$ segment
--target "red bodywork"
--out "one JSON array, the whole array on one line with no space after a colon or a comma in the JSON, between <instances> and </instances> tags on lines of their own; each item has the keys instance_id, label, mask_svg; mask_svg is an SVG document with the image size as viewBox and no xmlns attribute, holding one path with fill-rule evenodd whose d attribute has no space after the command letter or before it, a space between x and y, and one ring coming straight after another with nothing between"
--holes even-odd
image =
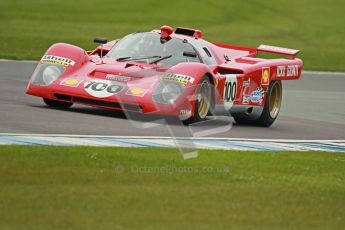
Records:
<instances>
[{"instance_id":1,"label":"red bodywork","mask_svg":"<svg viewBox=\"0 0 345 230\"><path fill-rule=\"evenodd\" d=\"M96 48L95 50L87 52L80 48L72 45L61 43L55 44L49 48L38 65L28 85L26 93L38 97L113 109L126 110L140 112L188 117L193 115L198 85L203 77L207 76L214 87L214 99L216 104L222 104L228 111L246 111L250 107L263 107L265 103L265 93L271 81L276 80L296 80L300 78L303 62L295 57L298 51L290 49L268 46L263 45L257 48L250 48L217 43L211 43L203 40L201 31L192 29L178 28L172 34L168 27L164 27L163 35L184 40L194 46L198 41L199 47L195 47L196 53L200 56L201 62L183 62L173 66L165 66L159 63L150 64L136 61L119 61L110 57L99 57L100 53L106 54L115 46L118 40L114 40ZM184 82L185 89L180 97L172 104L164 104L155 102L152 98L157 85L167 73L185 76L189 76L194 80ZM64 66L65 70L59 78L49 85L35 84L34 79L39 73L40 65L51 63ZM288 57L273 59L263 59L258 57L258 52L266 52L284 55ZM214 62L207 64L202 57L203 47L207 49ZM109 82L118 82L118 92L112 93ZM103 92L91 92L92 87ZM161 31L153 31L148 33L161 33ZM66 58L66 60L58 60L59 57Z\"/></svg>"}]
</instances>

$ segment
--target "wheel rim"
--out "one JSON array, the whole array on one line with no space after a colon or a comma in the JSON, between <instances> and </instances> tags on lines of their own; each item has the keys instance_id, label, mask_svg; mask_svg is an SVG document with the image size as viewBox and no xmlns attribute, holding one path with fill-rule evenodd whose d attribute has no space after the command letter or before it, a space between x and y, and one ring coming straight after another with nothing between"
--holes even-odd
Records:
<instances>
[{"instance_id":1,"label":"wheel rim","mask_svg":"<svg viewBox=\"0 0 345 230\"><path fill-rule=\"evenodd\" d=\"M272 118L276 118L277 117L280 110L282 98L282 90L281 83L277 81L276 81L272 87L270 92L269 99L269 107L270 115Z\"/></svg>"},{"instance_id":2,"label":"wheel rim","mask_svg":"<svg viewBox=\"0 0 345 230\"><path fill-rule=\"evenodd\" d=\"M199 117L203 119L204 118L206 117L210 107L211 91L209 83L207 80L204 80L201 85L200 88L199 92L200 98L198 102L198 111Z\"/></svg>"}]
</instances>

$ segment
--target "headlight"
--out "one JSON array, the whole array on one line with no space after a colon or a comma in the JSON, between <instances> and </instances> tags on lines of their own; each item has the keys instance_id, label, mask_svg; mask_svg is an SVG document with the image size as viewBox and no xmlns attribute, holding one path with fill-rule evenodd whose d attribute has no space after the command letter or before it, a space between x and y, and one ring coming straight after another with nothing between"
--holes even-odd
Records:
<instances>
[{"instance_id":1,"label":"headlight","mask_svg":"<svg viewBox=\"0 0 345 230\"><path fill-rule=\"evenodd\" d=\"M50 65L52 66L48 66L43 70L42 77L42 78L45 84L48 85L52 84L61 74L61 70L56 66Z\"/></svg>"},{"instance_id":2,"label":"headlight","mask_svg":"<svg viewBox=\"0 0 345 230\"><path fill-rule=\"evenodd\" d=\"M60 65L42 64L36 71L33 78L32 83L35 84L47 86L53 83L56 79L60 77L65 70L65 67Z\"/></svg>"},{"instance_id":3,"label":"headlight","mask_svg":"<svg viewBox=\"0 0 345 230\"><path fill-rule=\"evenodd\" d=\"M161 81L153 94L153 101L164 104L172 104L180 97L183 92L184 89L182 85L178 83L174 82L165 81Z\"/></svg>"}]
</instances>

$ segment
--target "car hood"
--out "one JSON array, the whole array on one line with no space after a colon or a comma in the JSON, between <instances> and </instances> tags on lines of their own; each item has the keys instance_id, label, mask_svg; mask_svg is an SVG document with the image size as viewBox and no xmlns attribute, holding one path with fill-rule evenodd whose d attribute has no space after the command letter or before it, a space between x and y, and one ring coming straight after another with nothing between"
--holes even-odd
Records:
<instances>
[{"instance_id":1,"label":"car hood","mask_svg":"<svg viewBox=\"0 0 345 230\"><path fill-rule=\"evenodd\" d=\"M88 75L92 77L101 78L107 77L111 80L117 80L121 78L112 77L112 75L119 76L124 76L128 77L125 81L131 81L149 77L162 75L167 72L169 68L165 66L161 66L154 64L150 64L135 62L118 62L113 59L105 59L100 63L94 63L92 70Z\"/></svg>"}]
</instances>

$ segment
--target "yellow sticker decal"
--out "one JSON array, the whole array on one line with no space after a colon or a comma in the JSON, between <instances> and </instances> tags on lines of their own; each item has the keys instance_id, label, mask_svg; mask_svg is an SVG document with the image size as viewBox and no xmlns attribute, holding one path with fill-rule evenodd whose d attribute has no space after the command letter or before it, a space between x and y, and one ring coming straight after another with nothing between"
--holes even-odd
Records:
<instances>
[{"instance_id":1,"label":"yellow sticker decal","mask_svg":"<svg viewBox=\"0 0 345 230\"><path fill-rule=\"evenodd\" d=\"M262 75L261 84L264 85L269 85L270 73L270 68L268 67L263 67L262 70Z\"/></svg>"},{"instance_id":2,"label":"yellow sticker decal","mask_svg":"<svg viewBox=\"0 0 345 230\"><path fill-rule=\"evenodd\" d=\"M75 79L69 79L67 78L60 82L60 85L68 86L73 87L78 87L79 85L82 81L83 80Z\"/></svg>"},{"instance_id":3,"label":"yellow sticker decal","mask_svg":"<svg viewBox=\"0 0 345 230\"><path fill-rule=\"evenodd\" d=\"M146 94L147 90L146 89L138 88L131 88L125 93L128 95L138 96L142 97Z\"/></svg>"},{"instance_id":4,"label":"yellow sticker decal","mask_svg":"<svg viewBox=\"0 0 345 230\"><path fill-rule=\"evenodd\" d=\"M187 85L188 83L192 83L194 82L194 78L186 75L176 74L169 73L167 74L161 78L165 80L173 81L177 82L183 85Z\"/></svg>"}]
</instances>

